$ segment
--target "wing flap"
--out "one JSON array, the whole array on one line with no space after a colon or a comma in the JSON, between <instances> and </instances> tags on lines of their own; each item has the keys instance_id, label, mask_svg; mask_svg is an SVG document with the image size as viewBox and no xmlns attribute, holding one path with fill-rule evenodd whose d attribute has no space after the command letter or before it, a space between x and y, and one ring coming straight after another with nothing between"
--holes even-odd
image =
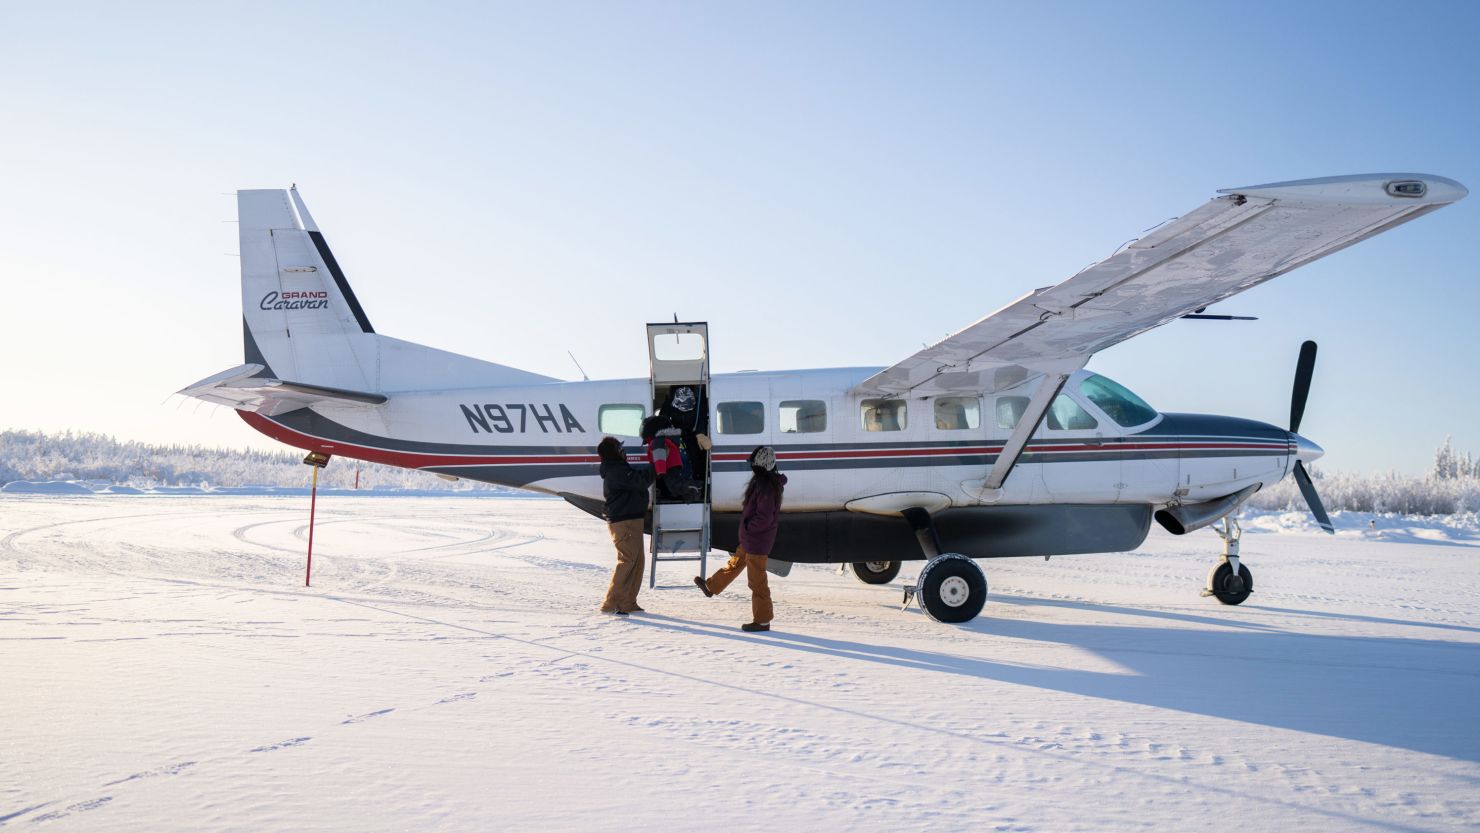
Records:
<instances>
[{"instance_id":1,"label":"wing flap","mask_svg":"<svg viewBox=\"0 0 1480 833\"><path fill-rule=\"evenodd\" d=\"M266 369L262 364L248 363L204 379L179 391L179 394L242 410L273 416L317 404L326 403L372 407L385 403L389 399L383 394L341 389L282 380L263 375Z\"/></svg>"},{"instance_id":2,"label":"wing flap","mask_svg":"<svg viewBox=\"0 0 1480 833\"><path fill-rule=\"evenodd\" d=\"M1213 304L1319 258L1460 199L1468 192L1456 182L1439 177L1409 174L1376 174L1282 183L1229 190L1181 218L1165 223L1111 256L1055 286L1029 293L959 332L866 379L857 388L872 393L929 395L964 390L996 391L1038 376L1082 367L1094 353L1202 307ZM1423 193L1416 197L1393 186L1419 182Z\"/></svg>"}]
</instances>

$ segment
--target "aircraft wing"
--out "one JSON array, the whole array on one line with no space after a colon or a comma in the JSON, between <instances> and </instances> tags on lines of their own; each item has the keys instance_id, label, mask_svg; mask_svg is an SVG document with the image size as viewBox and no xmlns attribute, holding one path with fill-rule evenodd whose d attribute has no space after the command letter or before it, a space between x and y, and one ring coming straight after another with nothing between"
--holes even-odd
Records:
<instances>
[{"instance_id":1,"label":"aircraft wing","mask_svg":"<svg viewBox=\"0 0 1480 833\"><path fill-rule=\"evenodd\" d=\"M1058 285L1034 291L949 337L864 380L856 389L871 393L930 395L959 391L993 391L1011 387L1040 374L1070 373L1085 365L1092 354L1458 200L1468 193L1462 185L1446 178L1419 174L1369 174L1277 183L1218 191L1220 196L1180 218L1167 223Z\"/></svg>"},{"instance_id":2,"label":"aircraft wing","mask_svg":"<svg viewBox=\"0 0 1480 833\"><path fill-rule=\"evenodd\" d=\"M264 365L248 363L215 375L189 386L177 393L245 411L249 411L271 416L326 402L371 406L382 404L388 400L383 394L347 390L287 381L260 375L265 369Z\"/></svg>"}]
</instances>

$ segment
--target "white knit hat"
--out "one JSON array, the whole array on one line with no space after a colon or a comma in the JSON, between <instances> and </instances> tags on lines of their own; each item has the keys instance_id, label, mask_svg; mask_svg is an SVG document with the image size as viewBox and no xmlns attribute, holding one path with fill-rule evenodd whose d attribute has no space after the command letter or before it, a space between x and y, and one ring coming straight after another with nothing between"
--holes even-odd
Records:
<instances>
[{"instance_id":1,"label":"white knit hat","mask_svg":"<svg viewBox=\"0 0 1480 833\"><path fill-rule=\"evenodd\" d=\"M775 469L776 459L774 450L768 446L760 446L753 451L750 457L750 465L766 470L771 471Z\"/></svg>"}]
</instances>

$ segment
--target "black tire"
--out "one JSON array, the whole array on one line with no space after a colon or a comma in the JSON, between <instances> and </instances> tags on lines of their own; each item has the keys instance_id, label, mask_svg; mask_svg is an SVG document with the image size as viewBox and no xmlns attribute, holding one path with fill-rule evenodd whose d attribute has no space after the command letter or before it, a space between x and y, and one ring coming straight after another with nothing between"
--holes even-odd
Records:
<instances>
[{"instance_id":1,"label":"black tire","mask_svg":"<svg viewBox=\"0 0 1480 833\"><path fill-rule=\"evenodd\" d=\"M1252 573L1246 565L1240 563L1237 577L1230 566L1226 561L1220 563L1212 572L1209 589L1219 602L1226 605L1238 605L1244 602L1253 591Z\"/></svg>"},{"instance_id":2,"label":"black tire","mask_svg":"<svg viewBox=\"0 0 1480 833\"><path fill-rule=\"evenodd\" d=\"M888 583L897 577L901 569L902 564L898 561L871 561L869 562L854 562L851 566L856 577L862 582L875 585Z\"/></svg>"},{"instance_id":3,"label":"black tire","mask_svg":"<svg viewBox=\"0 0 1480 833\"><path fill-rule=\"evenodd\" d=\"M952 624L963 623L975 618L984 607L988 589L986 577L978 565L966 556L957 554L944 554L928 562L920 574L917 585L917 596L924 611L935 621Z\"/></svg>"}]
</instances>

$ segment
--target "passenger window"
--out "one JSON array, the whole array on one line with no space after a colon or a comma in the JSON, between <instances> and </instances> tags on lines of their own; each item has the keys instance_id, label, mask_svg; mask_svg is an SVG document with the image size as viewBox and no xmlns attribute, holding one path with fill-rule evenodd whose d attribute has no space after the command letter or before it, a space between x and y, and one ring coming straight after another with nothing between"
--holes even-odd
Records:
<instances>
[{"instance_id":1,"label":"passenger window","mask_svg":"<svg viewBox=\"0 0 1480 833\"><path fill-rule=\"evenodd\" d=\"M820 400L791 400L781 402L779 406L779 431L783 433L812 433L826 431L826 403Z\"/></svg>"},{"instance_id":2,"label":"passenger window","mask_svg":"<svg viewBox=\"0 0 1480 833\"><path fill-rule=\"evenodd\" d=\"M640 427L645 414L644 406L635 404L613 404L600 406L598 414L598 423L600 432L607 435L628 436L640 436Z\"/></svg>"},{"instance_id":3,"label":"passenger window","mask_svg":"<svg viewBox=\"0 0 1480 833\"><path fill-rule=\"evenodd\" d=\"M1010 430L1015 429L1024 414L1029 403L1029 397L1013 396L1004 396L996 399L996 428Z\"/></svg>"},{"instance_id":4,"label":"passenger window","mask_svg":"<svg viewBox=\"0 0 1480 833\"><path fill-rule=\"evenodd\" d=\"M1047 422L1050 430L1089 430L1097 427L1097 421L1077 403L1068 396L1060 394L1055 399L1047 414Z\"/></svg>"},{"instance_id":5,"label":"passenger window","mask_svg":"<svg viewBox=\"0 0 1480 833\"><path fill-rule=\"evenodd\" d=\"M935 429L944 431L974 429L980 426L980 403L977 397L938 397L934 404Z\"/></svg>"},{"instance_id":6,"label":"passenger window","mask_svg":"<svg viewBox=\"0 0 1480 833\"><path fill-rule=\"evenodd\" d=\"M864 399L861 404L862 427L867 432L903 431L907 426L907 404L904 400L890 399Z\"/></svg>"},{"instance_id":7,"label":"passenger window","mask_svg":"<svg viewBox=\"0 0 1480 833\"><path fill-rule=\"evenodd\" d=\"M764 405L760 402L727 402L717 404L718 433L723 434L758 434L764 432Z\"/></svg>"}]
</instances>

